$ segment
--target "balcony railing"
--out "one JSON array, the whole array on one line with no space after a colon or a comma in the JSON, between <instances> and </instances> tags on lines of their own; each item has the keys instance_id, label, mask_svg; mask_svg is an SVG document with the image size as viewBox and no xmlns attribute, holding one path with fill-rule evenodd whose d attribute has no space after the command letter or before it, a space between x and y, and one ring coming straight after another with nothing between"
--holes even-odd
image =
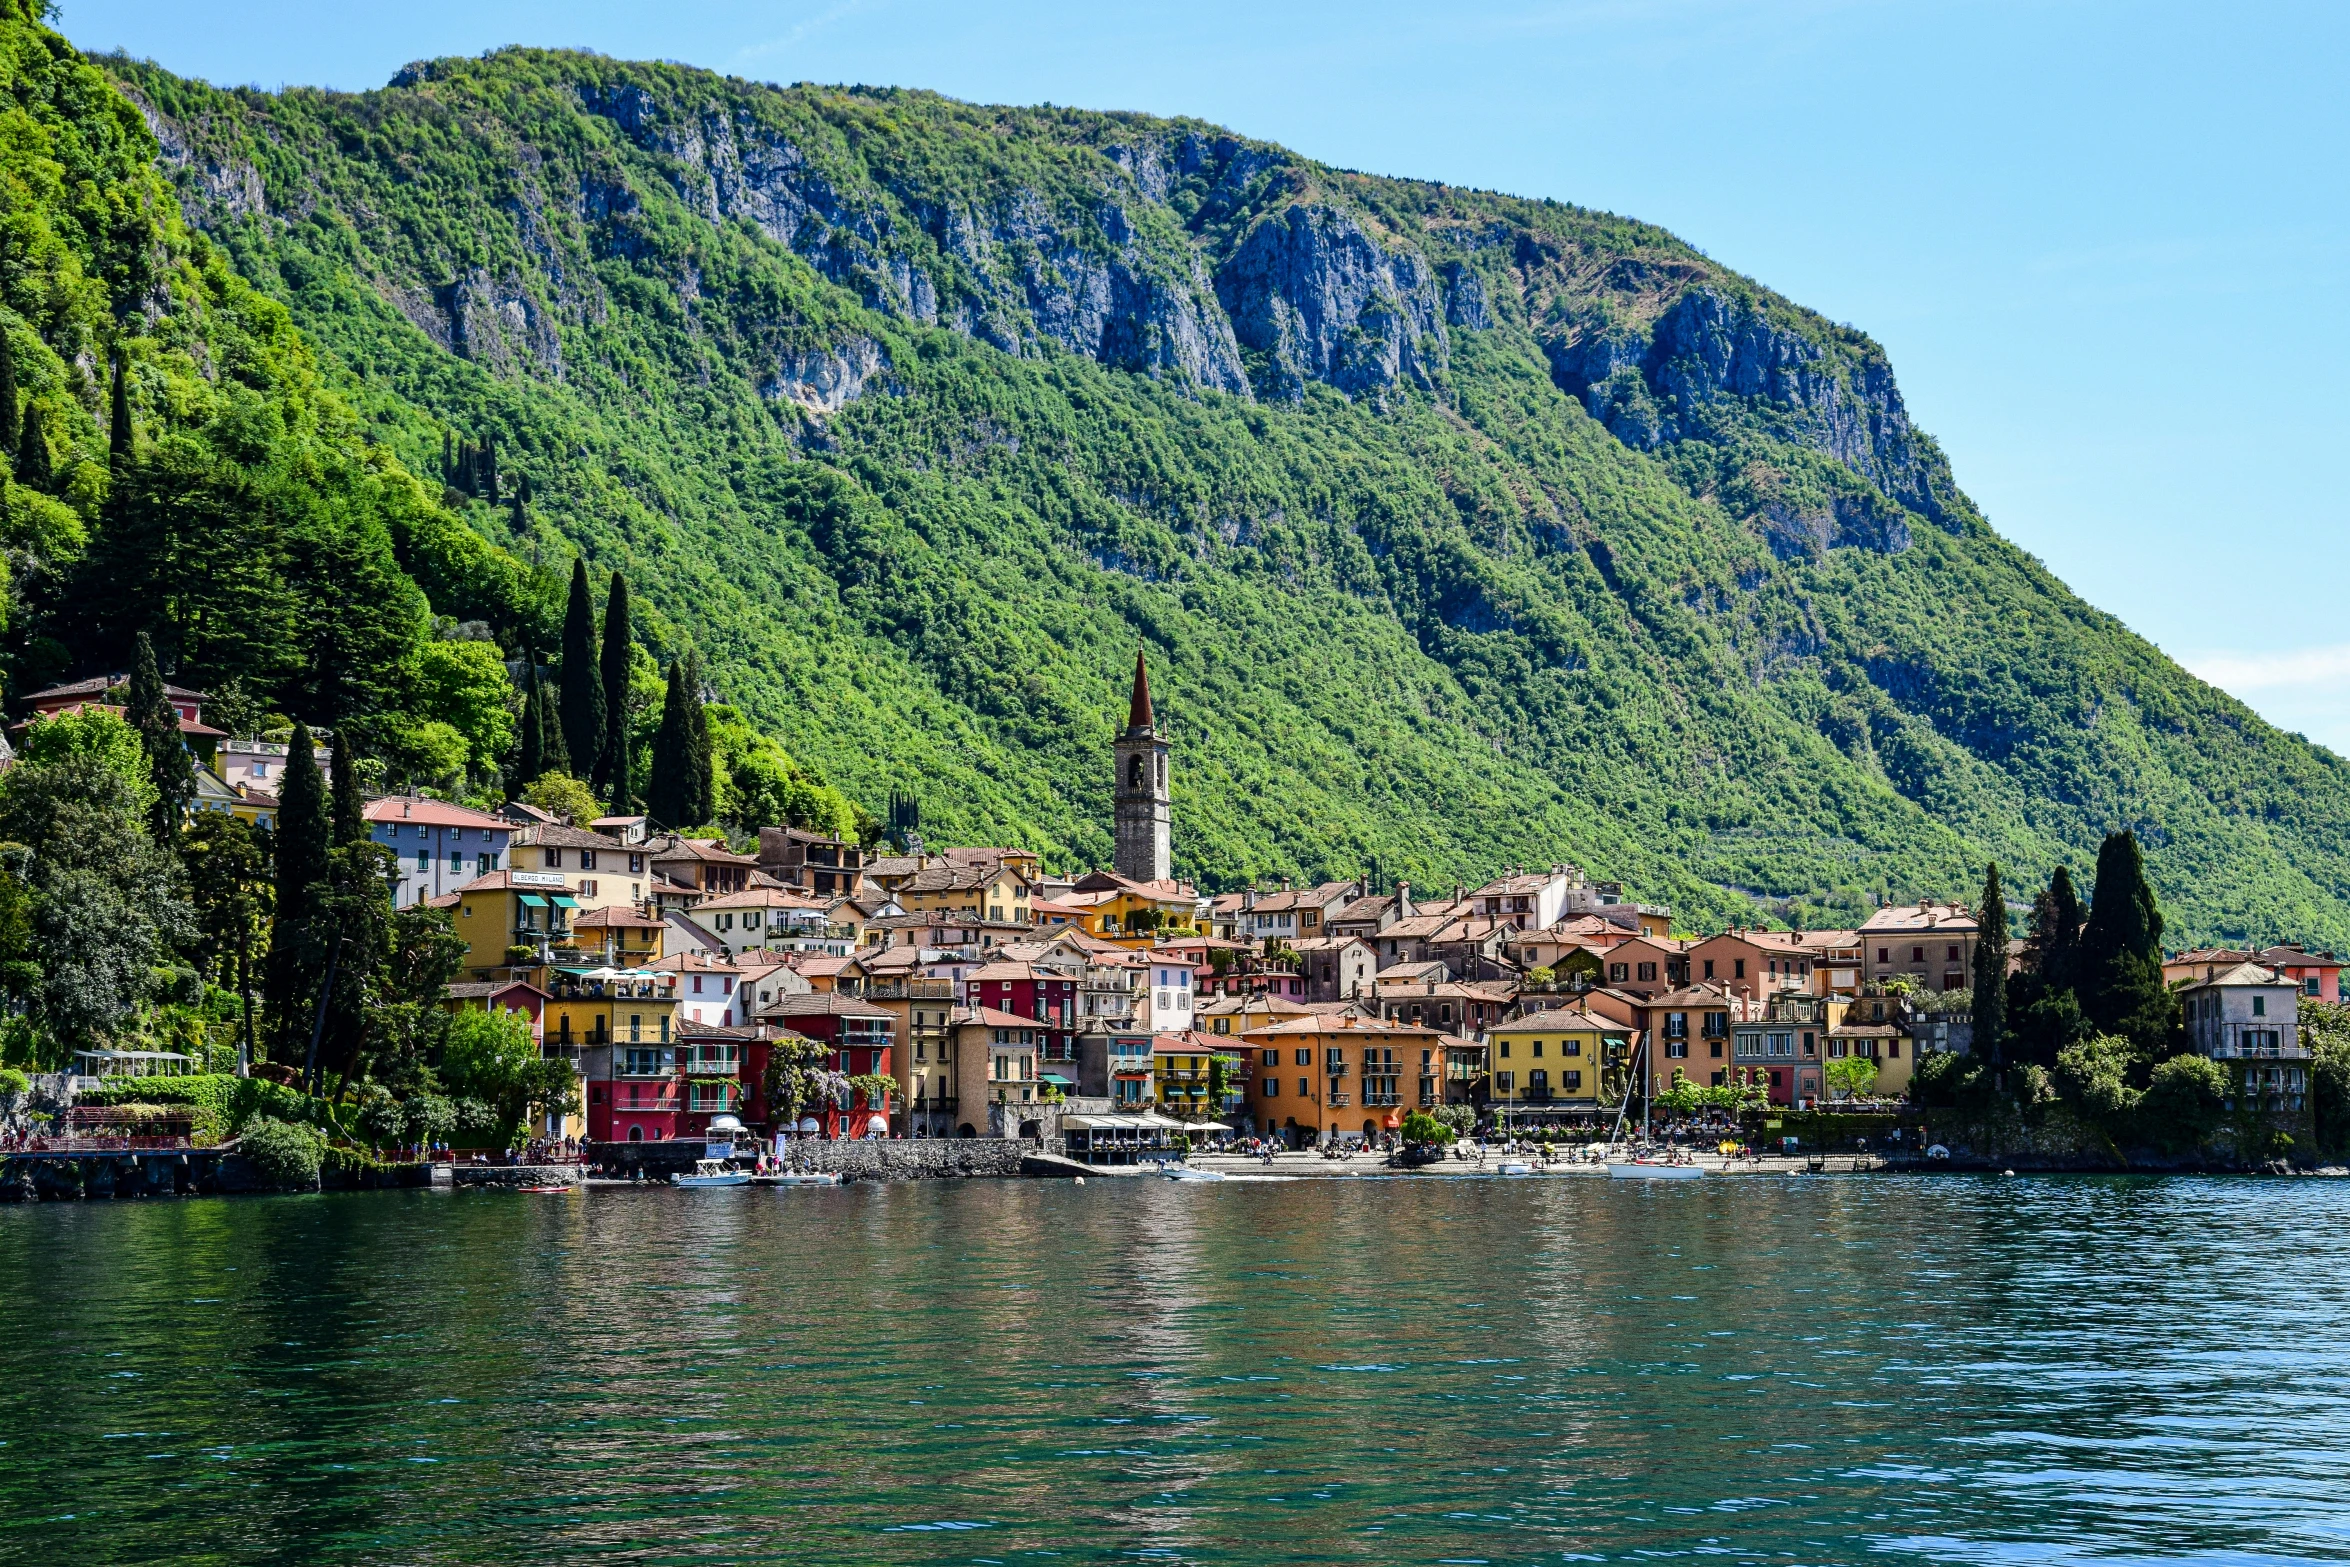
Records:
<instances>
[{"instance_id":1,"label":"balcony railing","mask_svg":"<svg viewBox=\"0 0 2350 1567\"><path fill-rule=\"evenodd\" d=\"M1326 1103L1332 1107L1346 1107L1350 1102L1349 1096L1342 1092L1331 1092L1326 1095Z\"/></svg>"},{"instance_id":2,"label":"balcony railing","mask_svg":"<svg viewBox=\"0 0 2350 1567\"><path fill-rule=\"evenodd\" d=\"M688 1075L705 1076L733 1076L739 1073L743 1058L738 1047L708 1047L698 1046L684 1054L683 1069Z\"/></svg>"}]
</instances>

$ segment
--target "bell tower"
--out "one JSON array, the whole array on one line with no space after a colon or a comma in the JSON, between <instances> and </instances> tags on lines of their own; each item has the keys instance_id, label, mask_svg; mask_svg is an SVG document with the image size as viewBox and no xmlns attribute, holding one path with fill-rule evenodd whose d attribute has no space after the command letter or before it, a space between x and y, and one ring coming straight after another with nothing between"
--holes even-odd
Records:
<instances>
[{"instance_id":1,"label":"bell tower","mask_svg":"<svg viewBox=\"0 0 2350 1567\"><path fill-rule=\"evenodd\" d=\"M1114 742L1116 768L1114 869L1118 875L1134 881L1157 881L1171 878L1171 799L1168 774L1169 743L1156 726L1143 653L1138 650L1131 695L1128 724Z\"/></svg>"}]
</instances>

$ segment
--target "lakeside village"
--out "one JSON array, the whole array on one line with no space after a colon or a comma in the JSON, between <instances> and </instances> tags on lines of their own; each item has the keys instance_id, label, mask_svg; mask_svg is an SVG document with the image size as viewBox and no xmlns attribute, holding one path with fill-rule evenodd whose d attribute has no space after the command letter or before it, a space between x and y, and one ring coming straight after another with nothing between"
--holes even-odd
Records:
<instances>
[{"instance_id":1,"label":"lakeside village","mask_svg":"<svg viewBox=\"0 0 2350 1567\"><path fill-rule=\"evenodd\" d=\"M1115 865L1057 876L1018 847L928 847L902 807L890 853L791 826L761 828L755 846L656 831L639 814L571 821L518 801L494 813L409 794L363 800L361 831L387 869L393 919L431 920L449 954L437 1000L444 1017L528 1041L508 1113L454 1129L379 1115L335 1126L382 1157L549 1160L678 1172L706 1150L760 1158L834 1141L1006 1140L1084 1165L1134 1165L1202 1150L1392 1150L1461 1140L1618 1141L1642 1126L1708 1145L1820 1111L2065 1098L2111 1139L2206 1139L2230 1120L2256 1151L2308 1146L2312 1058L2300 1014L2339 1003L2339 961L2295 946L2161 954L2160 925L2128 834L2108 840L2099 886L2128 884L2103 937L2061 871L2019 941L1948 901L1878 907L1857 930L1674 932L1671 912L1564 865L1512 870L1480 886L1433 889L1342 880L1204 895L1172 874L1171 750L1138 655L1127 722L1114 741ZM181 1094L179 1074L222 1070L171 1052L89 1048L53 1080L64 1117L10 1134L19 1149L163 1151L206 1143L200 1095ZM232 739L203 725L201 692L161 688L201 763L191 819L222 812L271 830L294 798L349 788L325 751ZM338 1008L323 994L277 1037L309 1035L309 1059L261 1062L240 1042L236 1079L327 1093L317 1051ZM122 698L117 677L34 693L35 720Z\"/></svg>"}]
</instances>

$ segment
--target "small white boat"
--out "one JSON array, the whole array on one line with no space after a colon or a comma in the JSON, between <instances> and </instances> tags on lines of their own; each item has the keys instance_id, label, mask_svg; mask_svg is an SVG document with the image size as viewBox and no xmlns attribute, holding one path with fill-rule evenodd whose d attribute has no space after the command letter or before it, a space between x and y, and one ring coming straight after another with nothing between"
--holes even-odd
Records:
<instances>
[{"instance_id":1,"label":"small white boat","mask_svg":"<svg viewBox=\"0 0 2350 1567\"><path fill-rule=\"evenodd\" d=\"M673 1177L672 1184L681 1187L730 1187L748 1185L753 1178L749 1172L736 1169L724 1160L704 1158L696 1162L694 1174Z\"/></svg>"},{"instance_id":2,"label":"small white boat","mask_svg":"<svg viewBox=\"0 0 2350 1567\"><path fill-rule=\"evenodd\" d=\"M1530 1164L1522 1161L1508 1160L1500 1163L1497 1168L1497 1173L1502 1176L1530 1176L1534 1173Z\"/></svg>"},{"instance_id":3,"label":"small white boat","mask_svg":"<svg viewBox=\"0 0 2350 1567\"><path fill-rule=\"evenodd\" d=\"M1161 1172L1167 1179L1185 1182L1221 1182L1228 1178L1221 1172L1193 1168L1177 1164L1164 1165Z\"/></svg>"},{"instance_id":4,"label":"small white boat","mask_svg":"<svg viewBox=\"0 0 2350 1567\"><path fill-rule=\"evenodd\" d=\"M798 1172L789 1172L754 1177L755 1184L774 1186L837 1186L841 1184L841 1177L838 1173Z\"/></svg>"},{"instance_id":5,"label":"small white boat","mask_svg":"<svg viewBox=\"0 0 2350 1567\"><path fill-rule=\"evenodd\" d=\"M1640 1161L1609 1162L1606 1173L1612 1178L1637 1179L1693 1179L1702 1177L1705 1172L1700 1166Z\"/></svg>"}]
</instances>

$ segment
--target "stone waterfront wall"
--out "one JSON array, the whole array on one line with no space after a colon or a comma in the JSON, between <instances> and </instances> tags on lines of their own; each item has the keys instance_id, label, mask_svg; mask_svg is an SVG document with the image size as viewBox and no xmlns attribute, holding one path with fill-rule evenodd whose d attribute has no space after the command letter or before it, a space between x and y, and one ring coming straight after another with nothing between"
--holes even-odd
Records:
<instances>
[{"instance_id":1,"label":"stone waterfront wall","mask_svg":"<svg viewBox=\"0 0 2350 1567\"><path fill-rule=\"evenodd\" d=\"M476 1165L457 1163L445 1167L451 1172L450 1184L455 1187L519 1188L529 1186L574 1184L582 1178L582 1167L573 1164L529 1165Z\"/></svg>"},{"instance_id":2,"label":"stone waterfront wall","mask_svg":"<svg viewBox=\"0 0 2350 1567\"><path fill-rule=\"evenodd\" d=\"M1019 1176L1023 1154L1036 1152L1039 1144L1014 1138L945 1139L798 1141L789 1145L784 1163L796 1173L839 1173L844 1179L889 1181Z\"/></svg>"}]
</instances>

